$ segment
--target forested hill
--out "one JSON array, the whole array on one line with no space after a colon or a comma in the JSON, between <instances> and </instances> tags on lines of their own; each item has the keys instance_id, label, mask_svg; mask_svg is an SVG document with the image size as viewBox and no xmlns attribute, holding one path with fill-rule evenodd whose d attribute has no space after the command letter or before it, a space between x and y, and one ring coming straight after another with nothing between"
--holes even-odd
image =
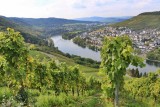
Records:
<instances>
[{"instance_id":1,"label":"forested hill","mask_svg":"<svg viewBox=\"0 0 160 107\"><path fill-rule=\"evenodd\" d=\"M8 26L9 27L15 27L16 25L5 17L4 16L0 16L0 29L3 29Z\"/></svg>"},{"instance_id":2,"label":"forested hill","mask_svg":"<svg viewBox=\"0 0 160 107\"><path fill-rule=\"evenodd\" d=\"M8 28L13 28L17 31L21 32L21 33L25 39L26 42L28 42L32 43L37 44L41 42L43 42L43 40L40 36L41 34L40 30L36 29L31 25L27 23L22 20L13 20L10 18L4 16L0 16L0 31L5 31L7 27Z\"/></svg>"},{"instance_id":3,"label":"forested hill","mask_svg":"<svg viewBox=\"0 0 160 107\"><path fill-rule=\"evenodd\" d=\"M92 22L86 21L79 21L66 19L58 18L52 18L54 17L50 18L19 18L11 17L10 20L18 22L24 22L33 26L44 27L51 27L57 25L69 24L78 23L90 23Z\"/></svg>"},{"instance_id":4,"label":"forested hill","mask_svg":"<svg viewBox=\"0 0 160 107\"><path fill-rule=\"evenodd\" d=\"M156 28L160 29L160 12L158 11L154 12L147 12L139 14L139 15L132 18L128 20L118 23L111 25L114 27L127 27L132 28L136 30L147 29L151 28L152 29Z\"/></svg>"},{"instance_id":5,"label":"forested hill","mask_svg":"<svg viewBox=\"0 0 160 107\"><path fill-rule=\"evenodd\" d=\"M43 38L46 38L47 36L56 34L66 32L66 28L63 27L63 25L68 24L84 23L85 24L91 23L93 22L82 21L78 21L65 19L57 18L24 18L10 17L0 16L0 31L4 31L9 27L15 29L17 31L22 32L20 33L24 36L26 43L27 41L33 43L38 43L43 41Z\"/></svg>"},{"instance_id":6,"label":"forested hill","mask_svg":"<svg viewBox=\"0 0 160 107\"><path fill-rule=\"evenodd\" d=\"M6 30L6 28L11 27L9 28L13 28L18 31L24 34L26 34L32 36L39 36L41 34L40 30L34 28L33 25L32 25L29 23L28 23L20 18L11 18L3 16L0 16L0 30Z\"/></svg>"},{"instance_id":7,"label":"forested hill","mask_svg":"<svg viewBox=\"0 0 160 107\"><path fill-rule=\"evenodd\" d=\"M23 32L29 29L30 32L32 28L33 29L37 31L39 30L39 32L43 30L41 29L34 29L37 28L43 27L41 28L50 27L54 27L56 24L56 26L59 25L67 24L82 23L91 23L93 22L85 21L81 21L71 20L59 18L22 18L10 17L0 16L0 27L2 30L8 28L6 27L11 27L17 30L21 30L19 31ZM39 34L35 34L35 33L34 31L34 35L37 35ZM30 33L29 31L28 33Z\"/></svg>"}]
</instances>

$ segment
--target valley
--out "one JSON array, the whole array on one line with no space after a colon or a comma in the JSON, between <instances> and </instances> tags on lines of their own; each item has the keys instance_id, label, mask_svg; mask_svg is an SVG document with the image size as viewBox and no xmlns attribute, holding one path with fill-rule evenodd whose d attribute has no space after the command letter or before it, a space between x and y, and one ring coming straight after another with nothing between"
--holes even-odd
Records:
<instances>
[{"instance_id":1,"label":"valley","mask_svg":"<svg viewBox=\"0 0 160 107\"><path fill-rule=\"evenodd\" d=\"M94 17L96 20L89 18L81 18L76 20L50 17L52 18L21 18L0 16L0 94L0 106L8 107L15 106L46 107L114 107L126 107L130 106L137 107L156 107L160 106L160 79L159 77L160 73L159 69L160 65L159 61L160 31L160 26L159 28L160 20L157 18L160 16L159 12L149 12L145 13L142 13L134 17L127 17L119 19ZM149 24L146 22L151 18L155 19L149 22Z\"/></svg>"}]
</instances>

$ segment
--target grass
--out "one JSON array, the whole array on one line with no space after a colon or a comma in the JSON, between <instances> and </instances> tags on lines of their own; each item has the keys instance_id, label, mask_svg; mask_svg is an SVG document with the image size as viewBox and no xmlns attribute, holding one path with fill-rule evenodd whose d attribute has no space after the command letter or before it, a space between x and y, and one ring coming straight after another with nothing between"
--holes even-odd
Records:
<instances>
[{"instance_id":1,"label":"grass","mask_svg":"<svg viewBox=\"0 0 160 107\"><path fill-rule=\"evenodd\" d=\"M71 99L64 94L62 94L58 96L50 95L40 95L37 99L37 101L35 105L38 107L55 107L53 106L60 107L68 107L65 105L69 105L67 104L73 102L72 99Z\"/></svg>"},{"instance_id":2,"label":"grass","mask_svg":"<svg viewBox=\"0 0 160 107\"><path fill-rule=\"evenodd\" d=\"M28 52L30 53L29 54L33 57L35 57L41 60L46 59L46 60L50 60L50 57L42 53L37 51L32 50Z\"/></svg>"}]
</instances>

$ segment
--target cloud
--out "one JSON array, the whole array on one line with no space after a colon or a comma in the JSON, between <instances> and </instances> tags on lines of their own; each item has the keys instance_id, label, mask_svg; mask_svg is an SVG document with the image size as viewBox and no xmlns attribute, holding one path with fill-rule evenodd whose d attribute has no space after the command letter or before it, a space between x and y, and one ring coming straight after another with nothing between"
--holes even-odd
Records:
<instances>
[{"instance_id":1,"label":"cloud","mask_svg":"<svg viewBox=\"0 0 160 107\"><path fill-rule=\"evenodd\" d=\"M16 17L51 17L70 18L84 17L93 16L108 16L106 17L113 16L125 16L136 15L142 12L147 11L153 11L158 10L160 9L159 4L160 6L160 1L158 0L0 0L0 15Z\"/></svg>"},{"instance_id":2,"label":"cloud","mask_svg":"<svg viewBox=\"0 0 160 107\"><path fill-rule=\"evenodd\" d=\"M73 7L79 9L83 9L87 7L84 5L79 4L75 3L73 6Z\"/></svg>"},{"instance_id":3,"label":"cloud","mask_svg":"<svg viewBox=\"0 0 160 107\"><path fill-rule=\"evenodd\" d=\"M129 4L134 5L131 7L138 8L142 8L151 3L153 0L134 0Z\"/></svg>"}]
</instances>

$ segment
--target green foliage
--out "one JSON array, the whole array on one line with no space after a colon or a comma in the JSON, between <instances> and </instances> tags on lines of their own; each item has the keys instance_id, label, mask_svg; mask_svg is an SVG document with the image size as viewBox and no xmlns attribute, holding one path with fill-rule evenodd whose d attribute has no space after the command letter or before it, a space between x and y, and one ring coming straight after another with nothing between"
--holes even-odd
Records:
<instances>
[{"instance_id":1,"label":"green foliage","mask_svg":"<svg viewBox=\"0 0 160 107\"><path fill-rule=\"evenodd\" d=\"M94 51L99 51L100 50L97 46L91 45L89 45L88 48Z\"/></svg>"},{"instance_id":2,"label":"green foliage","mask_svg":"<svg viewBox=\"0 0 160 107\"><path fill-rule=\"evenodd\" d=\"M147 53L147 57L149 60L153 60L160 61L160 48L157 49L153 50L155 51L151 51Z\"/></svg>"},{"instance_id":3,"label":"green foliage","mask_svg":"<svg viewBox=\"0 0 160 107\"><path fill-rule=\"evenodd\" d=\"M7 63L4 57L2 56L0 56L0 67L1 69L5 67L7 64Z\"/></svg>"},{"instance_id":4,"label":"green foliage","mask_svg":"<svg viewBox=\"0 0 160 107\"><path fill-rule=\"evenodd\" d=\"M33 89L29 89L28 92L29 95L33 97L37 96L41 95L40 94L39 90Z\"/></svg>"},{"instance_id":5,"label":"green foliage","mask_svg":"<svg viewBox=\"0 0 160 107\"><path fill-rule=\"evenodd\" d=\"M9 28L8 28L6 33L1 32L0 35L0 52L5 58L7 62L9 67L8 66L3 75L5 79L4 80L4 81L8 86L13 88L17 90L18 87L21 86L23 87L25 82L26 72L25 65L26 67L26 63L28 52L28 50L26 46L25 45L23 37L21 36L19 32L14 32L14 30Z\"/></svg>"},{"instance_id":6,"label":"green foliage","mask_svg":"<svg viewBox=\"0 0 160 107\"><path fill-rule=\"evenodd\" d=\"M93 59L88 58L84 58L74 55L70 55L70 58L73 58L76 63L82 65L83 65L94 68L99 68L100 64L100 62L92 60Z\"/></svg>"},{"instance_id":7,"label":"green foliage","mask_svg":"<svg viewBox=\"0 0 160 107\"><path fill-rule=\"evenodd\" d=\"M91 98L93 99L87 99L83 102L82 103L80 107L92 107L96 106L97 103L99 103L97 99L95 98Z\"/></svg>"},{"instance_id":8,"label":"green foliage","mask_svg":"<svg viewBox=\"0 0 160 107\"><path fill-rule=\"evenodd\" d=\"M96 92L101 91L100 86L101 88L101 82L96 79L96 78L92 76L88 78L88 83L87 81L88 85L89 91L92 91L90 92L96 94L94 93L96 89Z\"/></svg>"},{"instance_id":9,"label":"green foliage","mask_svg":"<svg viewBox=\"0 0 160 107\"><path fill-rule=\"evenodd\" d=\"M139 72L138 68L134 69L129 69L127 72L128 75L132 77L136 77L139 78L143 76L142 73Z\"/></svg>"},{"instance_id":10,"label":"green foliage","mask_svg":"<svg viewBox=\"0 0 160 107\"><path fill-rule=\"evenodd\" d=\"M124 93L126 93L126 96L130 97L130 100L140 101L140 103L147 103L145 104L149 106L147 107L154 106L159 103L160 95L160 83L159 83L160 81L158 77L159 76L158 71L155 73L150 73L146 76L148 77L134 78L133 80L133 78L126 81L125 80L124 91L125 89ZM148 100L150 101L147 101Z\"/></svg>"},{"instance_id":11,"label":"green foliage","mask_svg":"<svg viewBox=\"0 0 160 107\"><path fill-rule=\"evenodd\" d=\"M0 52L4 57L5 55L6 60L8 64L8 66L2 76L4 77L4 83L2 84L9 86L7 87L11 88L14 93L15 98L19 101L24 103L26 105L28 102L28 96L27 91L26 91L29 86L29 80L31 76L30 73L32 70L32 66L31 61L32 63L32 59L29 55L29 49L26 45L23 38L20 34L19 32L16 32L12 29L8 28L6 33L4 33L2 32L0 36L1 48Z\"/></svg>"},{"instance_id":12,"label":"green foliage","mask_svg":"<svg viewBox=\"0 0 160 107\"><path fill-rule=\"evenodd\" d=\"M7 62L5 58L3 58L5 57L0 55L0 81L3 81L3 77L5 73L5 71L7 67ZM2 85L0 82L0 87Z\"/></svg>"},{"instance_id":13,"label":"green foliage","mask_svg":"<svg viewBox=\"0 0 160 107\"><path fill-rule=\"evenodd\" d=\"M1 104L4 99L9 99L12 95L12 93L9 88L5 87L0 87L0 102Z\"/></svg>"},{"instance_id":14,"label":"green foliage","mask_svg":"<svg viewBox=\"0 0 160 107\"><path fill-rule=\"evenodd\" d=\"M55 107L53 106L60 107L68 107L66 106L74 102L73 101L71 98L72 97L67 97L66 95L62 93L63 94L58 95L60 96L46 95L40 95L37 99L37 101L35 105L38 107Z\"/></svg>"},{"instance_id":15,"label":"green foliage","mask_svg":"<svg viewBox=\"0 0 160 107\"><path fill-rule=\"evenodd\" d=\"M143 60L137 56L134 55L132 47L132 43L129 37L125 36L119 37L120 36L116 37L107 37L104 39L103 46L101 52L101 56L102 60L101 63L101 67L100 71L108 75L106 76L107 80L105 82L106 86L104 85L102 85L103 90L105 90L107 94L107 97L114 99L115 101L118 101L118 90L123 87L124 78L123 77L126 73L126 68L131 64L136 66L141 65L139 66L143 66ZM115 98L112 97L116 96L115 97ZM118 102L116 102L117 105Z\"/></svg>"},{"instance_id":16,"label":"green foliage","mask_svg":"<svg viewBox=\"0 0 160 107\"><path fill-rule=\"evenodd\" d=\"M29 50L29 55L30 55L36 59L38 59L40 62L44 60L45 59L46 60L50 60L52 59L48 56L42 53L35 50L31 50L30 52Z\"/></svg>"},{"instance_id":17,"label":"green foliage","mask_svg":"<svg viewBox=\"0 0 160 107\"><path fill-rule=\"evenodd\" d=\"M63 34L62 37L63 39L67 39L70 40L75 37L82 32L78 31L75 31L73 32L68 32Z\"/></svg>"},{"instance_id":18,"label":"green foliage","mask_svg":"<svg viewBox=\"0 0 160 107\"><path fill-rule=\"evenodd\" d=\"M39 59L37 56L35 59L29 55L35 56L36 52L29 49L33 47L33 46L28 44L28 48L24 41L23 37L21 36L19 32L16 32L12 29L8 28L6 33L2 32L0 34L0 55L1 53L0 60L0 77L4 77L3 78L0 82L1 86L6 86L12 90L13 100L24 105L25 106L36 103L38 99L36 101L36 97L39 97L40 94L44 94L45 97L47 92L49 94L53 92L52 97L46 96L47 100L42 100L45 102L39 105L44 106L60 106L64 105L69 104L71 98L67 95L76 96L82 96L86 95L85 92L91 89L91 87L85 77L79 70L80 69L76 66L68 66L64 63L55 62L54 60L46 59ZM101 84L95 80L91 82L92 86L92 90L94 89L96 90ZM45 55L40 53L41 57ZM65 95L60 95L65 92ZM36 91L39 90L39 92ZM4 93L3 90L2 93Z\"/></svg>"},{"instance_id":19,"label":"green foliage","mask_svg":"<svg viewBox=\"0 0 160 107\"><path fill-rule=\"evenodd\" d=\"M44 62L36 61L35 62L35 66L36 64L35 69L34 76L35 74L34 82L37 84L33 85L37 87L35 88L38 88L40 92L42 91L42 87L46 86L47 87L46 83L47 85L48 83L48 78L49 72L48 74L47 66Z\"/></svg>"},{"instance_id":20,"label":"green foliage","mask_svg":"<svg viewBox=\"0 0 160 107\"><path fill-rule=\"evenodd\" d=\"M25 40L25 42L35 44L43 45L47 45L47 41L43 40L41 37L35 36L31 34L27 33L23 33L22 31L21 35L22 34Z\"/></svg>"},{"instance_id":21,"label":"green foliage","mask_svg":"<svg viewBox=\"0 0 160 107\"><path fill-rule=\"evenodd\" d=\"M61 55L65 55L63 53L56 48L54 47L43 46L45 45L41 46L43 45L39 46L41 45L35 45L35 49L33 50L41 51L49 54L56 53Z\"/></svg>"},{"instance_id":22,"label":"green foliage","mask_svg":"<svg viewBox=\"0 0 160 107\"><path fill-rule=\"evenodd\" d=\"M85 40L84 40L80 37L75 37L73 40L74 43L77 44L82 47L85 48L86 46Z\"/></svg>"}]
</instances>

